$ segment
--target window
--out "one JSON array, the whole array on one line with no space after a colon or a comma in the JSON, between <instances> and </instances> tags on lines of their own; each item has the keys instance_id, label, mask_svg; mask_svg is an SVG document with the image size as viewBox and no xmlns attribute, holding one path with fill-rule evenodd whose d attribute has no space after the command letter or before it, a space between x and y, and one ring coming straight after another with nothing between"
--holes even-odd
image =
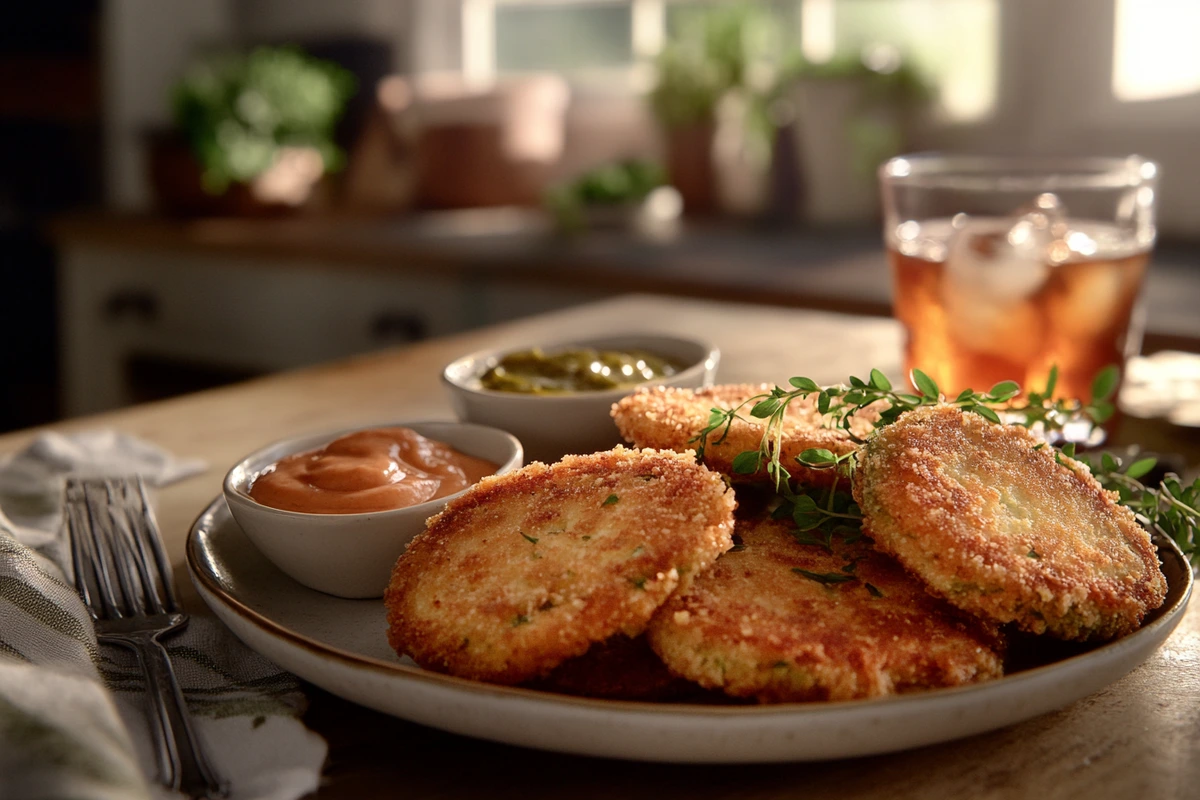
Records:
<instances>
[{"instance_id":1,"label":"window","mask_svg":"<svg viewBox=\"0 0 1200 800\"><path fill-rule=\"evenodd\" d=\"M495 64L497 71L506 72L553 69L569 73L591 70L604 70L627 67L634 61L632 42L632 4L623 3L579 4L542 4L536 5L502 4L495 11Z\"/></svg>"},{"instance_id":2,"label":"window","mask_svg":"<svg viewBox=\"0 0 1200 800\"><path fill-rule=\"evenodd\" d=\"M499 75L540 70L559 71L577 84L619 85L634 90L647 88L652 75L649 66L670 32L678 28L688 14L722 0L461 0L463 69L468 78L485 82ZM956 122L976 121L989 115L997 103L999 0L764 0L761 4L776 17L782 40L818 64L839 56L857 54L870 44L885 43L910 56L915 66L937 86L944 118Z\"/></svg>"},{"instance_id":3,"label":"window","mask_svg":"<svg viewBox=\"0 0 1200 800\"><path fill-rule=\"evenodd\" d=\"M999 70L998 49L999 12L997 0L841 0L801 0L800 21L802 52L811 61L824 62L840 54L857 52L871 44L884 43L896 46L936 86L942 114L949 122L968 122L987 118L993 111L997 102Z\"/></svg>"},{"instance_id":4,"label":"window","mask_svg":"<svg viewBox=\"0 0 1200 800\"><path fill-rule=\"evenodd\" d=\"M628 83L638 62L653 55L661 45L661 34L647 46L637 47L648 35L646 7L661 6L660 2L641 0L462 0L462 35L463 69L468 80L485 83L498 75L537 71L556 71L579 83Z\"/></svg>"}]
</instances>

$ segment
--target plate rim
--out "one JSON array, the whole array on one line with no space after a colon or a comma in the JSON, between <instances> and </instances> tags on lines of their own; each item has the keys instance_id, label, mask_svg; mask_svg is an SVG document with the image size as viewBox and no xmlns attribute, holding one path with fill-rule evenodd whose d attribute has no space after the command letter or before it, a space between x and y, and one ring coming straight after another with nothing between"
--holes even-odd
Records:
<instances>
[{"instance_id":1,"label":"plate rim","mask_svg":"<svg viewBox=\"0 0 1200 800\"><path fill-rule=\"evenodd\" d=\"M1183 589L1175 604L1162 608L1158 617L1130 634L1086 652L986 682L883 697L837 701L743 705L713 705L588 698L521 687L492 684L439 673L350 651L300 633L261 613L226 591L202 565L201 530L216 526L221 516L228 517L226 524L237 524L220 494L198 516L189 529L185 549L187 571L204 596L206 592L239 617L272 638L303 649L316 656L330 658L347 667L422 682L440 688L466 692L496 700L530 702L636 716L641 715L743 719L756 717L797 716L816 718L878 708L900 710L911 704L928 703L932 695L938 698L966 697L981 692L993 693L998 685L1009 687L1041 680L1046 675L1061 672L1062 665L1086 658L1101 650L1132 649L1165 628L1162 638L1165 642L1185 612L1195 585L1193 570L1177 544L1168 537L1155 535L1155 544L1180 562L1185 579Z\"/></svg>"}]
</instances>

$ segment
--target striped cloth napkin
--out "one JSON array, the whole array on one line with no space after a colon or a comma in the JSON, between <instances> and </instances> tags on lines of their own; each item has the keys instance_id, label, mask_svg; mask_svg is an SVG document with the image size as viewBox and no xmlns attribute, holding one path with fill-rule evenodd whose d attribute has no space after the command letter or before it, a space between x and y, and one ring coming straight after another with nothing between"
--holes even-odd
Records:
<instances>
[{"instance_id":1,"label":"striped cloth napkin","mask_svg":"<svg viewBox=\"0 0 1200 800\"><path fill-rule=\"evenodd\" d=\"M103 800L182 797L156 784L157 767L146 712L148 703L140 670L132 653L117 647L99 647L89 616L71 583L69 547L61 520L62 488L65 475L139 474L153 487L200 472L204 464L176 459L150 443L113 431L99 431L69 437L48 433L0 466L0 798ZM230 784L230 800L291 800L316 790L327 749L325 742L299 721L305 702L298 681L243 645L218 620L195 615L184 631L165 640L206 753L221 777Z\"/></svg>"}]
</instances>

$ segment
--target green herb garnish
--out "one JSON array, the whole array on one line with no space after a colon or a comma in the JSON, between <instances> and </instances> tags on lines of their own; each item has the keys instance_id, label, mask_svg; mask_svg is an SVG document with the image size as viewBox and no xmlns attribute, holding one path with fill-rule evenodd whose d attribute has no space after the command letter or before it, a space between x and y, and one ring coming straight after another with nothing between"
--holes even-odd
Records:
<instances>
[{"instance_id":1,"label":"green herb garnish","mask_svg":"<svg viewBox=\"0 0 1200 800\"><path fill-rule=\"evenodd\" d=\"M934 381L918 369L911 370L910 381L917 394L895 391L887 377L879 369L872 369L868 381L851 375L848 384L823 388L807 377L791 377L789 390L776 386L768 392L754 396L731 409L712 408L707 426L691 441L697 444L698 457L702 458L712 436L717 433L716 446L724 441L734 421L748 405L750 417L766 420L766 428L758 449L741 453L733 459L733 470L739 474L753 474L764 466L779 488L785 481L786 472L779 462L785 416L790 402L815 395L817 410L826 417L830 427L840 428L854 444L862 444L865 440L852 432L851 423L862 410L882 401L879 420L873 424L876 429L890 424L907 412L923 406L950 405L999 423L1001 410L1013 423L1059 431L1067 422L1082 416L1097 424L1105 421L1114 413L1110 398L1116 389L1119 373L1114 365L1101 370L1093 383L1091 400L1085 404L1075 400L1051 399L1057 379L1057 368L1052 368L1045 391L1028 393L1019 405L1012 402L1022 391L1014 381L1002 381L983 394L969 389L960 392L953 400L945 399ZM799 458L800 463L811 468L836 468L846 464L848 473L853 467L855 452L837 456L825 448L806 450Z\"/></svg>"},{"instance_id":2,"label":"green herb garnish","mask_svg":"<svg viewBox=\"0 0 1200 800\"><path fill-rule=\"evenodd\" d=\"M1117 493L1120 503L1133 511L1142 525L1172 539L1195 567L1200 565L1200 477L1188 485L1175 473L1167 473L1157 488L1148 487L1141 480L1157 466L1156 458L1135 459L1126 467L1121 459L1109 453L1101 453L1098 458L1087 456L1080 457L1091 469L1094 475L1104 488Z\"/></svg>"},{"instance_id":3,"label":"green herb garnish","mask_svg":"<svg viewBox=\"0 0 1200 800\"><path fill-rule=\"evenodd\" d=\"M607 506L615 504L619 501L619 497L615 494L611 494L603 501L602 506Z\"/></svg>"},{"instance_id":4,"label":"green herb garnish","mask_svg":"<svg viewBox=\"0 0 1200 800\"><path fill-rule=\"evenodd\" d=\"M848 492L839 490L839 483L851 476L857 463L857 449L840 455L824 448L807 449L795 459L802 467L835 470L833 486L826 490L793 490L780 458L785 416L790 402L814 396L817 410L824 415L830 428L841 429L856 446L866 442L850 428L857 414L875 403L882 405L872 429L886 427L905 413L924 406L949 405L980 416L992 422L1015 424L1040 430L1044 434L1060 431L1067 423L1081 419L1098 425L1108 420L1114 412L1113 398L1119 382L1119 370L1111 364L1095 375L1089 400L1053 399L1058 375L1057 367L1051 368L1045 389L1021 394L1021 387L1014 381L1001 381L985 393L966 389L952 399L944 398L937 384L921 370L913 369L910 376L913 392L896 391L881 370L872 369L867 380L852 376L847 384L823 388L810 378L794 377L789 380L790 390L777 386L728 409L712 408L705 428L690 441L697 445L697 459L702 461L707 446L723 444L734 421L748 408L750 417L767 421L758 449L739 453L731 462L735 474L752 474L764 468L784 502L774 516L791 516L797 529L792 535L801 543L821 546L830 551L834 535L846 537L849 542L861 536L862 513ZM1154 459L1139 459L1122 471L1120 459L1105 453L1096 464L1080 457L1104 487L1118 493L1121 503L1134 511L1143 525L1172 538L1195 565L1200 565L1200 535L1200 478L1186 486L1177 475L1168 474L1156 489L1139 482L1154 466ZM1073 441L1054 449L1056 462L1071 468L1062 458L1077 459Z\"/></svg>"},{"instance_id":5,"label":"green herb garnish","mask_svg":"<svg viewBox=\"0 0 1200 800\"><path fill-rule=\"evenodd\" d=\"M816 582L827 585L839 584L851 581L858 580L855 576L841 572L818 573L798 568L793 568L792 571Z\"/></svg>"}]
</instances>

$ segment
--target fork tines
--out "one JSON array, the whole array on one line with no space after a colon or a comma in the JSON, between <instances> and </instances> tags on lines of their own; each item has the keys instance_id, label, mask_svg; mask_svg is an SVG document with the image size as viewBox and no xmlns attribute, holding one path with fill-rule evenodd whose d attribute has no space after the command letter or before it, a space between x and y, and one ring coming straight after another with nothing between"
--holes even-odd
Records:
<instances>
[{"instance_id":1,"label":"fork tines","mask_svg":"<svg viewBox=\"0 0 1200 800\"><path fill-rule=\"evenodd\" d=\"M139 477L102 479L68 479L66 486L66 516L71 538L71 547L76 587L94 617L111 619L179 612L167 560L143 483Z\"/></svg>"}]
</instances>

